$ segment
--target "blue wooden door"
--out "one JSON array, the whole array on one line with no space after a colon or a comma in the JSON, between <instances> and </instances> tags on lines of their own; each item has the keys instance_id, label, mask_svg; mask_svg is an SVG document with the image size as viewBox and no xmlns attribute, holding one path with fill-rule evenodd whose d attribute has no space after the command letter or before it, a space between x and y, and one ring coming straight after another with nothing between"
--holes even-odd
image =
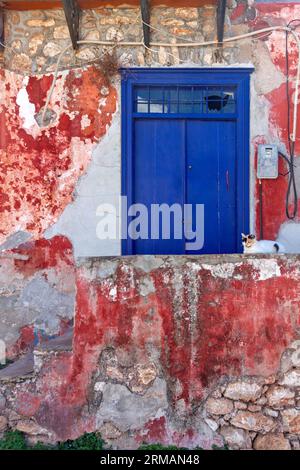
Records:
<instances>
[{"instance_id":1,"label":"blue wooden door","mask_svg":"<svg viewBox=\"0 0 300 470\"><path fill-rule=\"evenodd\" d=\"M249 231L249 76L251 69L238 70L220 69L213 72L209 69L161 70L134 69L130 77L127 72L122 85L123 98L122 133L122 194L127 196L129 206L135 207L134 211L126 215L122 222L129 227L139 213L139 207L146 208L148 216L146 226L138 227L138 232L123 241L123 254L188 254L229 253L241 252L240 233ZM153 223L152 207L162 205L169 207L170 225L167 235L162 226L162 219L158 217L159 228ZM198 247L195 239L190 239L190 232L199 232L196 205L204 206L203 243ZM171 209L181 207L181 218ZM192 213L185 214L185 205L192 207Z\"/></svg>"},{"instance_id":2,"label":"blue wooden door","mask_svg":"<svg viewBox=\"0 0 300 470\"><path fill-rule=\"evenodd\" d=\"M187 192L186 201L194 206L200 203L204 205L204 245L200 250L196 250L196 253L233 253L237 251L236 227L237 223L236 202L237 195L236 186L236 121L209 120L205 121L195 120L188 120L186 136L187 168L186 172L187 184ZM196 222L195 210L193 210L193 221ZM197 231L194 225L193 232ZM191 250L187 253L195 253Z\"/></svg>"},{"instance_id":3,"label":"blue wooden door","mask_svg":"<svg viewBox=\"0 0 300 470\"><path fill-rule=\"evenodd\" d=\"M153 232L151 213L151 206L164 204L170 207L175 204L183 208L184 200L185 176L185 163L183 157L185 150L185 120L143 119L136 119L135 124L134 135L133 184L133 204L143 204L148 210L148 233ZM134 241L132 254L182 254L185 250L185 237L175 238L175 219L170 217L170 238L163 239L162 226L158 225L158 239L155 235L151 238L140 238ZM178 223L184 224L182 218Z\"/></svg>"}]
</instances>

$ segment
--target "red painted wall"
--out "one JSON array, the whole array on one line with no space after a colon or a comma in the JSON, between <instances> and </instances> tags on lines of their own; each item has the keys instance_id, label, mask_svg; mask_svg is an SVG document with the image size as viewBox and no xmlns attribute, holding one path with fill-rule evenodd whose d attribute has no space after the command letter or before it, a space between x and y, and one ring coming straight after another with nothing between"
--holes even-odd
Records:
<instances>
[{"instance_id":1,"label":"red painted wall","mask_svg":"<svg viewBox=\"0 0 300 470\"><path fill-rule=\"evenodd\" d=\"M248 376L267 378L277 372L281 355L298 335L300 324L299 308L300 260L296 257L289 259L252 258L244 259L236 255L216 258L158 257L154 261L157 267L151 268L148 260L141 257L124 259L83 261L77 270L77 292L75 328L73 351L44 356L42 368L33 382L20 384L11 399L11 405L19 414L36 419L37 423L54 435L53 439L74 438L86 431L97 429L97 414L102 403L94 404L94 380L122 383L122 378L115 376L105 380L103 351L113 351L125 368L154 361L157 372L166 382L169 411L132 429L131 436L136 445L144 441L172 442L181 445L192 445L200 440L196 410L200 409L206 397L224 378ZM112 420L117 426L124 421L123 409L116 408ZM174 428L174 420L184 417L185 421L181 423L180 432Z\"/></svg>"},{"instance_id":2,"label":"red painted wall","mask_svg":"<svg viewBox=\"0 0 300 470\"><path fill-rule=\"evenodd\" d=\"M92 66L84 70L72 70L59 76L51 102L50 108L57 113L57 118L48 128L40 128L34 123L29 127L25 126L22 110L22 104L17 103L20 90L24 92L34 111L24 110L33 122L33 113L39 113L44 104L53 79L52 75L24 78L15 74L2 70L0 75L1 85L0 146L0 242L17 230L25 230L39 237L46 228L55 222L64 209L73 199L73 192L78 179L86 170L90 160L93 143L105 134L116 108L116 90L106 83L105 78L97 67Z\"/></svg>"},{"instance_id":3,"label":"red painted wall","mask_svg":"<svg viewBox=\"0 0 300 470\"><path fill-rule=\"evenodd\" d=\"M0 85L1 89L0 98L1 107L0 120L0 242L17 230L26 230L38 237L51 225L56 222L64 209L73 199L73 192L79 177L85 173L90 161L92 145L105 134L117 106L118 97L115 88L109 85L107 92L105 80L99 68L90 66L86 69L78 69L60 74L50 106L57 114L57 120L44 131L33 125L30 129L25 129L22 106L17 104L17 98L20 90L25 90L30 105L34 107L34 113L39 112L45 102L46 96L53 79L51 74L42 76L22 77L8 71L1 71ZM244 2L239 4L231 14L231 22L234 27L247 24L249 31L271 26L284 25L295 19L300 17L300 6L295 3L259 3L249 8ZM257 123L252 134L252 153L256 154L258 142L281 142L287 149L287 107L285 86L283 82L279 87L264 95L265 108L269 107L268 134L264 136ZM276 181L263 181L263 214L265 238L275 238L282 223L286 220L285 209L285 200L287 185L287 176L280 176ZM285 74L285 34L277 31L267 38L262 39L267 45L271 59L277 70ZM291 37L289 41L290 51L289 61L290 71L291 117L292 117L297 56L295 41ZM256 182L251 197L251 202L255 207L255 228L259 234L258 186ZM300 153L300 144L298 136L295 149L296 155ZM286 163L280 162L280 171L286 173ZM300 132L300 120L298 120L297 136ZM255 56L248 56L247 61L255 60ZM232 34L241 32L235 28ZM251 171L256 172L255 163ZM102 96L103 85L105 92Z\"/></svg>"},{"instance_id":4,"label":"red painted wall","mask_svg":"<svg viewBox=\"0 0 300 470\"><path fill-rule=\"evenodd\" d=\"M276 239L281 224L287 220L286 215L285 201L288 182L288 177L280 176L275 180L263 180L263 203L262 207L263 219L263 230L265 239ZM265 96L270 107L269 116L269 125L270 137L258 135L253 138L254 151L256 156L258 143L270 143L279 141L286 149L289 156L288 131L288 111L286 93L286 83L283 84ZM252 30L273 26L286 26L292 21L300 18L300 7L295 3L279 3L269 3L255 4L256 15L254 20L248 22ZM277 69L286 75L285 34L281 33L273 33L268 43L271 58ZM295 97L295 83L298 55L295 40L290 36L288 41L289 49L289 77L290 111L291 133L292 131L294 105ZM257 180L255 185L256 211L256 233L260 234L260 227L259 186ZM297 137L295 145L295 155L300 156L300 122L298 118L297 129ZM288 170L286 163L280 157L279 172L285 174ZM299 34L300 28L300 21L291 24ZM236 15L243 14L243 4L235 10ZM296 222L299 218L299 207L296 219ZM298 114L300 101L298 97ZM290 208L292 213L291 203Z\"/></svg>"}]
</instances>

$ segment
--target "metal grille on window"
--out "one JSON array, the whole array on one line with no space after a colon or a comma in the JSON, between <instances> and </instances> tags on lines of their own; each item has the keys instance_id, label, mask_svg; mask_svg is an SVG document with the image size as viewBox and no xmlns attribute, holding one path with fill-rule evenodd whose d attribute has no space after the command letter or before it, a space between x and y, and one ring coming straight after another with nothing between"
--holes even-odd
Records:
<instances>
[{"instance_id":1,"label":"metal grille on window","mask_svg":"<svg viewBox=\"0 0 300 470\"><path fill-rule=\"evenodd\" d=\"M214 113L231 114L236 112L236 103L235 88L227 86L154 86L139 86L135 87L134 112L140 113L153 114L210 114Z\"/></svg>"}]
</instances>

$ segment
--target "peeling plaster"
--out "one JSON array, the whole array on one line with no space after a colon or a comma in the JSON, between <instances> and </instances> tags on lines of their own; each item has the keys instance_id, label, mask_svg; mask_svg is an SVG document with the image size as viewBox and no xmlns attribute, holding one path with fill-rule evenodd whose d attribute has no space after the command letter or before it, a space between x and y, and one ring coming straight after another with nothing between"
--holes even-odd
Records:
<instances>
[{"instance_id":1,"label":"peeling plaster","mask_svg":"<svg viewBox=\"0 0 300 470\"><path fill-rule=\"evenodd\" d=\"M62 234L68 237L72 241L74 248L75 257L102 256L116 256L120 254L120 240L98 240L96 230L99 219L96 214L98 206L105 203L114 204L118 214L119 206L119 198L121 191L121 182L120 167L121 163L120 148L120 115L118 111L114 116L110 127L103 138L94 149L92 153L92 159L87 171L78 181L74 191L75 197L74 202L68 205L55 225L49 228L46 232L46 237L50 238L56 234Z\"/></svg>"},{"instance_id":2,"label":"peeling plaster","mask_svg":"<svg viewBox=\"0 0 300 470\"><path fill-rule=\"evenodd\" d=\"M16 102L19 107L19 115L23 122L23 126L22 126L25 130L29 130L33 127L36 126L36 122L34 118L35 112L35 105L31 103L30 103L28 95L26 88L21 88L23 89L20 89L17 95Z\"/></svg>"},{"instance_id":3,"label":"peeling plaster","mask_svg":"<svg viewBox=\"0 0 300 470\"><path fill-rule=\"evenodd\" d=\"M253 259L248 263L251 264L258 272L258 280L262 281L275 277L280 277L281 275L281 271L277 261L273 259L265 259L263 264L261 260Z\"/></svg>"},{"instance_id":4,"label":"peeling plaster","mask_svg":"<svg viewBox=\"0 0 300 470\"><path fill-rule=\"evenodd\" d=\"M237 267L241 266L241 263L226 263L220 264L222 263L214 265L205 264L201 264L203 268L209 270L213 277L227 279L225 278L230 278L234 277L234 272L236 268Z\"/></svg>"},{"instance_id":5,"label":"peeling plaster","mask_svg":"<svg viewBox=\"0 0 300 470\"><path fill-rule=\"evenodd\" d=\"M35 111L39 112L44 103L53 78L51 74L40 77L32 76L24 79L16 74L4 71L0 81L5 84L5 98L0 118L2 131L0 145L0 178L2 182L0 193L1 206L0 233L0 243L16 231L27 231L38 236L56 221L67 205L72 201L74 188L79 176L85 173L90 160L93 144L106 133L116 107L116 91L113 86L109 86L109 93L100 107L101 95L99 88L105 81L100 71L94 67L88 67L75 72L71 70L60 75L56 83L50 106L57 115L57 120L45 129L40 129L34 119ZM81 125L82 115L86 116L84 128ZM24 124L20 128L20 119ZM14 87L10 86L13 81Z\"/></svg>"}]
</instances>

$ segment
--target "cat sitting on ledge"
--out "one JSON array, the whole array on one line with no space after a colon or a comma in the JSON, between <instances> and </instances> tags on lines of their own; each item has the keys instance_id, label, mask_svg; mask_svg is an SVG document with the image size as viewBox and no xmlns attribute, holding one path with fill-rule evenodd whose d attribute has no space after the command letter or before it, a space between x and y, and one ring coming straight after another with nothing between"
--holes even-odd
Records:
<instances>
[{"instance_id":1,"label":"cat sitting on ledge","mask_svg":"<svg viewBox=\"0 0 300 470\"><path fill-rule=\"evenodd\" d=\"M246 235L242 233L241 235L242 237L243 252L246 254L265 253L284 253L286 252L285 248L283 244L277 241L267 240L261 240L257 241L255 234L250 234Z\"/></svg>"}]
</instances>

